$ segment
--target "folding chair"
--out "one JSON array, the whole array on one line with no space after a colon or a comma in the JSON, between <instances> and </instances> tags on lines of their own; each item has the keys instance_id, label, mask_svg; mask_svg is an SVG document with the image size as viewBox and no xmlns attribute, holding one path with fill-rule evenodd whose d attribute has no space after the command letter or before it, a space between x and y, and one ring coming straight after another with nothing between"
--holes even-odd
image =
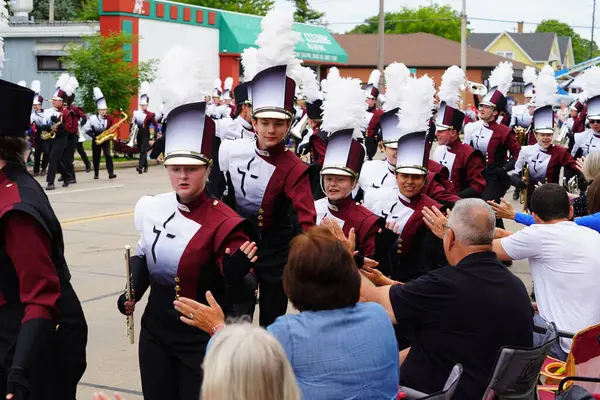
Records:
<instances>
[{"instance_id":1,"label":"folding chair","mask_svg":"<svg viewBox=\"0 0 600 400\"><path fill-rule=\"evenodd\" d=\"M546 332L542 346L529 349L526 348L506 346L501 348L489 383L482 400L537 400L537 394L536 390L541 367L549 351L558 339L557 330L555 325L551 323Z\"/></svg>"},{"instance_id":2,"label":"folding chair","mask_svg":"<svg viewBox=\"0 0 600 400\"><path fill-rule=\"evenodd\" d=\"M436 393L430 395L405 387L400 387L399 390L398 399L413 400L422 400L426 399L431 400L450 400L454 393L458 384L463 371L461 364L456 364L453 368L442 390Z\"/></svg>"}]
</instances>

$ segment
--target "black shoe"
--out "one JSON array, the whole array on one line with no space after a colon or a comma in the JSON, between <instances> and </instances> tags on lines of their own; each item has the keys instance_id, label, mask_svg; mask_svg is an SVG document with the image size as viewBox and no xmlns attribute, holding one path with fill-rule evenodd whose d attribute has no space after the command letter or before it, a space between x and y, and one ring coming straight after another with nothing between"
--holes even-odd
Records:
<instances>
[{"instance_id":1,"label":"black shoe","mask_svg":"<svg viewBox=\"0 0 600 400\"><path fill-rule=\"evenodd\" d=\"M42 170L40 174L41 176L45 176L46 174L46 170Z\"/></svg>"},{"instance_id":2,"label":"black shoe","mask_svg":"<svg viewBox=\"0 0 600 400\"><path fill-rule=\"evenodd\" d=\"M39 172L34 172L33 175L34 177L38 177L40 175Z\"/></svg>"},{"instance_id":3,"label":"black shoe","mask_svg":"<svg viewBox=\"0 0 600 400\"><path fill-rule=\"evenodd\" d=\"M54 190L55 190L55 185L53 184L48 184L45 190L47 191Z\"/></svg>"},{"instance_id":4,"label":"black shoe","mask_svg":"<svg viewBox=\"0 0 600 400\"><path fill-rule=\"evenodd\" d=\"M75 178L73 178L69 180L69 184L76 184L77 182Z\"/></svg>"},{"instance_id":5,"label":"black shoe","mask_svg":"<svg viewBox=\"0 0 600 400\"><path fill-rule=\"evenodd\" d=\"M94 175L94 179L96 180L100 178L99 177L98 175Z\"/></svg>"},{"instance_id":6,"label":"black shoe","mask_svg":"<svg viewBox=\"0 0 600 400\"><path fill-rule=\"evenodd\" d=\"M91 168L90 166L86 166L85 171L87 173L91 172Z\"/></svg>"},{"instance_id":7,"label":"black shoe","mask_svg":"<svg viewBox=\"0 0 600 400\"><path fill-rule=\"evenodd\" d=\"M146 173L148 172L148 167L144 167L143 172Z\"/></svg>"},{"instance_id":8,"label":"black shoe","mask_svg":"<svg viewBox=\"0 0 600 400\"><path fill-rule=\"evenodd\" d=\"M63 181L62 187L68 187L69 185L69 181Z\"/></svg>"},{"instance_id":9,"label":"black shoe","mask_svg":"<svg viewBox=\"0 0 600 400\"><path fill-rule=\"evenodd\" d=\"M63 182L64 181L64 177L62 176L61 176L56 180L59 182Z\"/></svg>"},{"instance_id":10,"label":"black shoe","mask_svg":"<svg viewBox=\"0 0 600 400\"><path fill-rule=\"evenodd\" d=\"M136 167L136 172L137 170L138 174L142 174L143 172L141 168L140 167Z\"/></svg>"},{"instance_id":11,"label":"black shoe","mask_svg":"<svg viewBox=\"0 0 600 400\"><path fill-rule=\"evenodd\" d=\"M513 193L513 200L519 200L520 195L520 191L516 189L515 189Z\"/></svg>"},{"instance_id":12,"label":"black shoe","mask_svg":"<svg viewBox=\"0 0 600 400\"><path fill-rule=\"evenodd\" d=\"M117 178L117 175L115 174L109 174L109 179L113 179Z\"/></svg>"}]
</instances>

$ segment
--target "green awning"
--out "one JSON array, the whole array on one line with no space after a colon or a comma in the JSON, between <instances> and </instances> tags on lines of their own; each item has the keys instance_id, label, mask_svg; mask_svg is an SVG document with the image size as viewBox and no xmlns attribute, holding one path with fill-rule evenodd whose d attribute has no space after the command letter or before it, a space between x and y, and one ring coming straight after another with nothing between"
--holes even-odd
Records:
<instances>
[{"instance_id":1,"label":"green awning","mask_svg":"<svg viewBox=\"0 0 600 400\"><path fill-rule=\"evenodd\" d=\"M297 58L322 64L346 64L349 56L326 28L319 26L295 23L293 29L301 34L301 39L296 46L295 50ZM253 46L261 30L262 17L236 13L220 12L220 52L239 54L245 49Z\"/></svg>"}]
</instances>

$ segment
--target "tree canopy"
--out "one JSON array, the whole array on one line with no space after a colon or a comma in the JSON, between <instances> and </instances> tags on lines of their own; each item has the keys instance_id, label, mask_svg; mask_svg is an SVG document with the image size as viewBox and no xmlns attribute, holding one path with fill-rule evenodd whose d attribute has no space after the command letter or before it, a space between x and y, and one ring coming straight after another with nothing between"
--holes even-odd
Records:
<instances>
[{"instance_id":1,"label":"tree canopy","mask_svg":"<svg viewBox=\"0 0 600 400\"><path fill-rule=\"evenodd\" d=\"M178 0L179 2L199 6L207 7L224 10L264 16L274 4L274 0Z\"/></svg>"},{"instance_id":2,"label":"tree canopy","mask_svg":"<svg viewBox=\"0 0 600 400\"><path fill-rule=\"evenodd\" d=\"M551 32L555 33L559 36L569 36L571 37L575 62L579 63L590 58L590 41L582 37L577 33L567 24L555 19L550 19L548 20L544 20L536 27L536 32ZM592 43L592 57L598 56L599 54L596 42Z\"/></svg>"},{"instance_id":3,"label":"tree canopy","mask_svg":"<svg viewBox=\"0 0 600 400\"><path fill-rule=\"evenodd\" d=\"M422 32L429 33L456 41L460 41L461 35L461 25L460 14L449 6L442 6L436 4L429 6L422 6L415 9L404 7L399 12L389 12L385 13L385 23L384 28L386 33L404 34ZM366 19L364 23L355 27L349 33L378 33L378 16L374 16Z\"/></svg>"},{"instance_id":4,"label":"tree canopy","mask_svg":"<svg viewBox=\"0 0 600 400\"><path fill-rule=\"evenodd\" d=\"M68 64L68 73L77 77L79 84L78 97L80 104L86 112L96 112L96 105L93 95L93 87L99 87L105 96L110 113L122 109L128 113L131 98L138 95L138 90L142 81L151 82L154 77L156 60L141 62L137 65L126 60L130 56L125 46L133 44L134 36L124 33L103 36L98 34L85 37L83 45L70 44L67 49L68 55L61 59Z\"/></svg>"},{"instance_id":5,"label":"tree canopy","mask_svg":"<svg viewBox=\"0 0 600 400\"><path fill-rule=\"evenodd\" d=\"M325 13L317 11L311 8L307 0L288 0L295 3L296 9L294 16L295 22L306 23L322 24L323 22L322 18L324 17Z\"/></svg>"}]
</instances>

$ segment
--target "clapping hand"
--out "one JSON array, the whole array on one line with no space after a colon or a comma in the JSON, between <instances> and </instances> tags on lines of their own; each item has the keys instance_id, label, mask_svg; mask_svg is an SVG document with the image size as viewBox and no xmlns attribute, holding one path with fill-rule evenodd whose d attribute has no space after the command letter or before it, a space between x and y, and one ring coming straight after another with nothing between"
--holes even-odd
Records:
<instances>
[{"instance_id":1,"label":"clapping hand","mask_svg":"<svg viewBox=\"0 0 600 400\"><path fill-rule=\"evenodd\" d=\"M179 319L186 324L200 329L206 332L211 333L216 327L224 325L225 321L224 314L220 306L213 296L211 292L207 290L206 294L206 298L209 305L207 306L189 298L181 297L178 300L174 301L174 306L175 310L182 314Z\"/></svg>"},{"instance_id":2,"label":"clapping hand","mask_svg":"<svg viewBox=\"0 0 600 400\"><path fill-rule=\"evenodd\" d=\"M491 206L495 213L497 218L514 220L516 216L516 212L512 205L503 198L501 198L499 204L492 200L486 202Z\"/></svg>"},{"instance_id":3,"label":"clapping hand","mask_svg":"<svg viewBox=\"0 0 600 400\"><path fill-rule=\"evenodd\" d=\"M351 254L355 254L356 237L355 233L354 228L351 228L349 232L348 237L344 234L342 228L337 221L326 217L322 220L321 225L327 227L333 236L338 239Z\"/></svg>"},{"instance_id":4,"label":"clapping hand","mask_svg":"<svg viewBox=\"0 0 600 400\"><path fill-rule=\"evenodd\" d=\"M438 238L442 239L444 235L444 232L448 219L439 209L434 206L432 208L424 207L422 211L423 217L424 222L428 227Z\"/></svg>"}]
</instances>

